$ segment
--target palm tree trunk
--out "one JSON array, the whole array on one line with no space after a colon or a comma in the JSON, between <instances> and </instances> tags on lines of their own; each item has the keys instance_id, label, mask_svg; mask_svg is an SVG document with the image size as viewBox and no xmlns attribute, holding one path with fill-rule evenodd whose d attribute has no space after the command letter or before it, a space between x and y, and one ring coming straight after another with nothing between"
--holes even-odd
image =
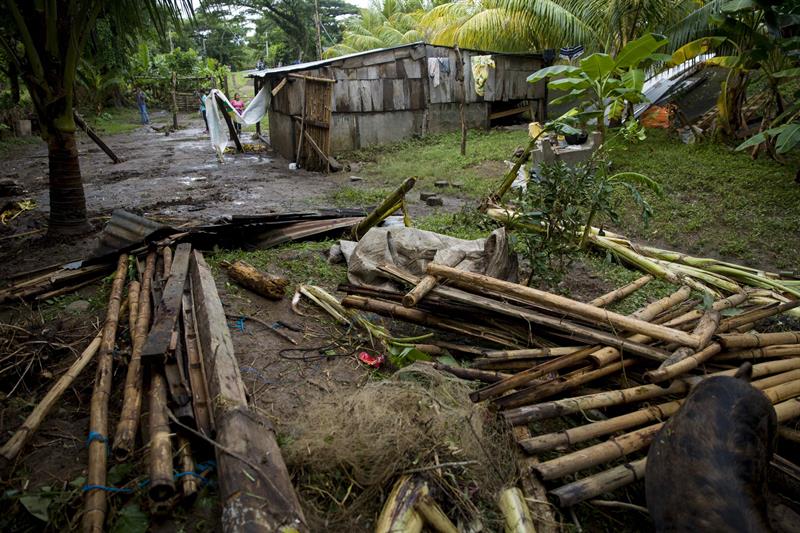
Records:
<instances>
[{"instance_id":1,"label":"palm tree trunk","mask_svg":"<svg viewBox=\"0 0 800 533\"><path fill-rule=\"evenodd\" d=\"M86 233L90 228L87 218L85 198L78 156L74 127L69 132L57 128L54 123L43 125L47 130L50 197L50 210L48 236Z\"/></svg>"}]
</instances>

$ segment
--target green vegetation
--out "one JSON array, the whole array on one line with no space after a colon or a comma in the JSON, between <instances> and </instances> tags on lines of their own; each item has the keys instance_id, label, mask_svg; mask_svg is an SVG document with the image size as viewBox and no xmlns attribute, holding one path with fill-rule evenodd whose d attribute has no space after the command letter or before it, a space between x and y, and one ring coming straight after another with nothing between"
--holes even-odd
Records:
<instances>
[{"instance_id":1,"label":"green vegetation","mask_svg":"<svg viewBox=\"0 0 800 533\"><path fill-rule=\"evenodd\" d=\"M286 276L290 281L290 292L299 284L310 283L330 288L345 280L345 269L343 265L331 265L327 260L327 252L336 241L330 240L316 241L291 243L273 248L248 251L244 250L220 250L208 256L208 262L217 273L221 270L220 263L224 261L232 262L238 260L242 260L270 274Z\"/></svg>"},{"instance_id":2,"label":"green vegetation","mask_svg":"<svg viewBox=\"0 0 800 533\"><path fill-rule=\"evenodd\" d=\"M448 193L474 198L479 198L486 195L505 170L504 160L511 158L515 149L527 143L527 131L523 130L486 132L473 130L468 133L467 155L463 157L459 154L460 133L439 134L406 141L387 147L378 147L356 151L344 156L344 160L368 162L359 173L368 178L370 186L394 188L409 176L416 176L418 181L414 191L433 190L435 181L444 180L464 186L460 190L450 189Z\"/></svg>"},{"instance_id":3,"label":"green vegetation","mask_svg":"<svg viewBox=\"0 0 800 533\"><path fill-rule=\"evenodd\" d=\"M130 108L109 108L97 117L90 116L85 117L88 123L99 133L109 135L128 133L137 129L141 126L138 110Z\"/></svg>"}]
</instances>

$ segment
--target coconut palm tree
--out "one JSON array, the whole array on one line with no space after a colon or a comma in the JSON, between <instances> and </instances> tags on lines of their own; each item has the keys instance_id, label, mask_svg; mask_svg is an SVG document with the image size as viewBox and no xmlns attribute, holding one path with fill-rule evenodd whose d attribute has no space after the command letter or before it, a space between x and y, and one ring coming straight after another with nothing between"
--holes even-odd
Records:
<instances>
[{"instance_id":1,"label":"coconut palm tree","mask_svg":"<svg viewBox=\"0 0 800 533\"><path fill-rule=\"evenodd\" d=\"M180 20L182 10L191 13L191 0L53 0L32 2L27 0L3 0L0 4L0 45L16 65L27 87L40 123L42 137L48 145L50 206L48 235L52 236L81 233L89 229L81 174L75 137L75 123L73 117L74 90L78 66L85 46L100 14L121 22L117 25L131 31L151 24L162 30L166 22Z\"/></svg>"},{"instance_id":2,"label":"coconut palm tree","mask_svg":"<svg viewBox=\"0 0 800 533\"><path fill-rule=\"evenodd\" d=\"M419 20L425 12L423 4L419 1L385 0L381 2L376 2L370 8L362 9L359 15L348 20L345 24L345 29L342 42L326 49L323 55L328 58L356 52L416 42L424 40L424 35L419 29Z\"/></svg>"},{"instance_id":3,"label":"coconut palm tree","mask_svg":"<svg viewBox=\"0 0 800 533\"><path fill-rule=\"evenodd\" d=\"M590 51L602 51L613 55L635 38L648 32L661 31L674 26L682 31L686 40L691 39L696 31L705 24L713 10L705 7L698 8L696 0L457 0L451 3L439 5L422 17L421 24L430 42L445 45L457 44L461 47L510 52L522 52L582 44Z\"/></svg>"}]
</instances>

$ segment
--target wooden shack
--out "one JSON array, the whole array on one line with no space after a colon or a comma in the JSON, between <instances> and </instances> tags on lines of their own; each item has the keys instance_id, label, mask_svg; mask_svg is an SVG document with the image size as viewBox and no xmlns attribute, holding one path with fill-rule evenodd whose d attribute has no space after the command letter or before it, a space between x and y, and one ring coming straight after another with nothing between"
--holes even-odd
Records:
<instances>
[{"instance_id":1,"label":"wooden shack","mask_svg":"<svg viewBox=\"0 0 800 533\"><path fill-rule=\"evenodd\" d=\"M541 54L503 54L415 43L390 48L380 49L323 60L251 72L257 87L267 86L273 94L269 108L269 133L271 145L282 155L308 169L325 170L328 164L327 156L354 149L389 143L413 136L458 130L461 124L460 106L463 102L466 126L472 128L487 128L497 122L517 115L544 121L546 114L546 86L544 82L533 84L527 83L526 78L545 64ZM472 71L472 56L490 55L496 66L489 69L483 96L477 94Z\"/></svg>"}]
</instances>

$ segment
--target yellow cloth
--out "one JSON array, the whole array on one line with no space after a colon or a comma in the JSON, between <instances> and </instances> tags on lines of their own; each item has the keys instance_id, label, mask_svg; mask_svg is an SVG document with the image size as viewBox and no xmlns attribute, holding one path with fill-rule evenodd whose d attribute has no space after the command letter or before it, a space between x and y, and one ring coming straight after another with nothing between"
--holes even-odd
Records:
<instances>
[{"instance_id":1,"label":"yellow cloth","mask_svg":"<svg viewBox=\"0 0 800 533\"><path fill-rule=\"evenodd\" d=\"M473 79L474 77L475 91L479 96L483 96L485 93L485 85L488 78L489 68L495 68L496 65L490 54L480 56L472 56L471 60Z\"/></svg>"}]
</instances>

